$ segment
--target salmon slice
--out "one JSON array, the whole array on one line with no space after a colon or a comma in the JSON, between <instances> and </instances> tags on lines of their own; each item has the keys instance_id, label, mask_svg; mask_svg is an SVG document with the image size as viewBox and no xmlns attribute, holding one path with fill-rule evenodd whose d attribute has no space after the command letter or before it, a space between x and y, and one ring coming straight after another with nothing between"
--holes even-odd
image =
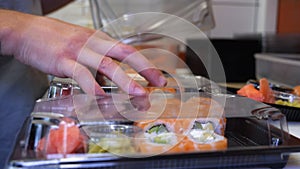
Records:
<instances>
[{"instance_id":1,"label":"salmon slice","mask_svg":"<svg viewBox=\"0 0 300 169\"><path fill-rule=\"evenodd\" d=\"M168 97L166 106L163 112L160 117L161 118L169 119L192 118L212 118L223 119L225 118L224 114L224 108L219 103L214 100L210 98L200 97L193 97L185 101L185 102L175 98L169 98Z\"/></svg>"},{"instance_id":2,"label":"salmon slice","mask_svg":"<svg viewBox=\"0 0 300 169\"><path fill-rule=\"evenodd\" d=\"M182 143L184 146L186 151L206 151L219 150L223 150L227 149L228 145L227 140L225 137L219 135L217 136L221 139L220 140L206 143L200 143L196 141L192 138L188 136L186 136Z\"/></svg>"},{"instance_id":3,"label":"salmon slice","mask_svg":"<svg viewBox=\"0 0 300 169\"><path fill-rule=\"evenodd\" d=\"M178 116L181 112L182 103L181 100L180 100L176 98L168 98L166 104L162 113L160 117L163 118L177 118Z\"/></svg>"},{"instance_id":4,"label":"salmon slice","mask_svg":"<svg viewBox=\"0 0 300 169\"><path fill-rule=\"evenodd\" d=\"M176 93L176 89L175 88L167 87L158 88L158 87L149 86L144 88L148 93L154 92L158 91L156 92L172 93Z\"/></svg>"},{"instance_id":5,"label":"salmon slice","mask_svg":"<svg viewBox=\"0 0 300 169\"><path fill-rule=\"evenodd\" d=\"M264 95L251 84L247 84L237 91L237 94L253 99L257 101L263 102L264 100Z\"/></svg>"},{"instance_id":6,"label":"salmon slice","mask_svg":"<svg viewBox=\"0 0 300 169\"><path fill-rule=\"evenodd\" d=\"M270 88L268 80L265 78L261 78L259 81L260 86L259 88L260 94L261 92L264 98L263 101L267 103L274 103L275 101L274 94L271 88Z\"/></svg>"}]
</instances>

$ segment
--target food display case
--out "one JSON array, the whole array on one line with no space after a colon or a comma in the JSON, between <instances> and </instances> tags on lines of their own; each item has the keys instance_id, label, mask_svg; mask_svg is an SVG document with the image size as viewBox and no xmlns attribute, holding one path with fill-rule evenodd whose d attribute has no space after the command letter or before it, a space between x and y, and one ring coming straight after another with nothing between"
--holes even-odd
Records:
<instances>
[{"instance_id":1,"label":"food display case","mask_svg":"<svg viewBox=\"0 0 300 169\"><path fill-rule=\"evenodd\" d=\"M148 96L131 96L112 90L105 96L91 96L81 93L62 95L38 100L31 115L26 121L19 135L9 161L8 168L131 168L135 167L142 168L232 168L255 167L284 168L291 152L300 152L300 140L289 134L285 116L277 109L259 102L243 97L231 94L217 88L204 78L198 77L197 82L200 86L197 91L186 88L177 88L169 89L161 88L149 89L150 93Z\"/></svg>"}]
</instances>

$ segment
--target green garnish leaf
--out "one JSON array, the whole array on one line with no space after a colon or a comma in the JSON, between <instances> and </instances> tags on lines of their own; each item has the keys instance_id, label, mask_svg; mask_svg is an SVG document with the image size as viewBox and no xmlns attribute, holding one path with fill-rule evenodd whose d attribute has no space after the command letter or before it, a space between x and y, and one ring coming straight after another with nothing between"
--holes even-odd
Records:
<instances>
[{"instance_id":1,"label":"green garnish leaf","mask_svg":"<svg viewBox=\"0 0 300 169\"><path fill-rule=\"evenodd\" d=\"M167 133L168 131L165 125L163 124L160 124L156 125L147 130L147 131L149 134L154 133L158 134L163 133Z\"/></svg>"}]
</instances>

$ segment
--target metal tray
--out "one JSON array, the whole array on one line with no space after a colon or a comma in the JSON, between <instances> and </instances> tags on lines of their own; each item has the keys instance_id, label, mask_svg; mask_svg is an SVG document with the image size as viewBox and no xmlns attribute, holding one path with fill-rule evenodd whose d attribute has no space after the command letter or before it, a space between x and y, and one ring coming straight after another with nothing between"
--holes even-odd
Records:
<instances>
[{"instance_id":1,"label":"metal tray","mask_svg":"<svg viewBox=\"0 0 300 169\"><path fill-rule=\"evenodd\" d=\"M87 154L73 154L63 158L51 159L37 158L34 152L26 150L25 145L26 142L32 142L35 140L25 140L29 138L33 139L36 137L27 137L31 134L28 129L31 124L31 120L29 119L25 122L24 126L18 137L15 147L10 159L9 166L11 168L160 168L234 168L259 167L282 168L286 165L290 152L300 152L300 141L299 139L284 132L276 127L267 125L264 120L259 120L255 117L227 118L227 121L225 135L228 140L228 150L205 152L198 152L160 155L142 158L127 158L105 153L106 154L95 154L91 155ZM289 139L282 139L283 135Z\"/></svg>"}]
</instances>

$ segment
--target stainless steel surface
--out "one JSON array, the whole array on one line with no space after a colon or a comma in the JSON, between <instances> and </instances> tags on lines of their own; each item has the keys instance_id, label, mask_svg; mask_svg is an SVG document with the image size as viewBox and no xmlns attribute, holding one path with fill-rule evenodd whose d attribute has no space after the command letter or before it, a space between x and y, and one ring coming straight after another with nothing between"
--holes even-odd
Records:
<instances>
[{"instance_id":1,"label":"stainless steel surface","mask_svg":"<svg viewBox=\"0 0 300 169\"><path fill-rule=\"evenodd\" d=\"M78 85L71 82L51 81L50 86L47 93L47 98L53 98L61 96L65 96L77 94L84 93Z\"/></svg>"},{"instance_id":2,"label":"stainless steel surface","mask_svg":"<svg viewBox=\"0 0 300 169\"><path fill-rule=\"evenodd\" d=\"M266 78L272 83L290 87L292 88L295 86L300 85L299 70L300 72L300 56L299 54L269 53L257 53L259 54L255 54L256 70L256 77L257 79Z\"/></svg>"}]
</instances>

